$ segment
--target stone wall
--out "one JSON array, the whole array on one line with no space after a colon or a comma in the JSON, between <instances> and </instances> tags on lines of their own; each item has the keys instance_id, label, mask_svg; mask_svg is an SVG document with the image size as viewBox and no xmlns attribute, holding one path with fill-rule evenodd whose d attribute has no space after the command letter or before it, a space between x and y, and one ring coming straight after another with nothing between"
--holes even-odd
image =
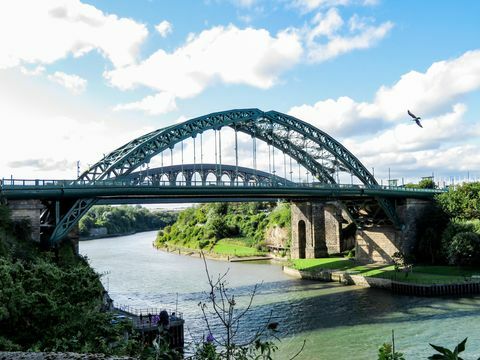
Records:
<instances>
[{"instance_id":1,"label":"stone wall","mask_svg":"<svg viewBox=\"0 0 480 360\"><path fill-rule=\"evenodd\" d=\"M398 216L403 225L401 229L396 229L392 226L378 226L357 231L356 240L356 260L367 263L373 262L392 263L393 261L392 257L395 252L401 252L407 256L413 253L416 245L417 237L417 222L423 216L428 216L428 210L432 205L431 201L412 199L406 199L403 203L397 204L396 208Z\"/></svg>"},{"instance_id":2,"label":"stone wall","mask_svg":"<svg viewBox=\"0 0 480 360\"><path fill-rule=\"evenodd\" d=\"M341 216L341 211L336 204L325 204L324 209L324 233L327 250L328 254L337 254L342 251L341 246L341 224L339 220Z\"/></svg>"},{"instance_id":3,"label":"stone wall","mask_svg":"<svg viewBox=\"0 0 480 360\"><path fill-rule=\"evenodd\" d=\"M289 238L289 228L284 228L277 226L272 226L267 229L265 237L266 245L274 249L285 249L287 245Z\"/></svg>"},{"instance_id":4,"label":"stone wall","mask_svg":"<svg viewBox=\"0 0 480 360\"><path fill-rule=\"evenodd\" d=\"M328 254L325 237L325 221L324 204L311 202L303 202L299 203L292 203L291 207L292 215L292 235L291 258L314 258L326 256ZM301 220L305 223L305 233L304 240L299 232ZM302 247L303 239L305 242L304 254L303 255Z\"/></svg>"},{"instance_id":5,"label":"stone wall","mask_svg":"<svg viewBox=\"0 0 480 360\"><path fill-rule=\"evenodd\" d=\"M383 263L389 263L393 262L392 257L394 253L400 250L399 245L401 241L401 232L396 230L393 226L379 226L379 227L357 230L355 252L357 261L364 263L378 262Z\"/></svg>"},{"instance_id":6,"label":"stone wall","mask_svg":"<svg viewBox=\"0 0 480 360\"><path fill-rule=\"evenodd\" d=\"M329 254L338 253L342 251L341 241L342 219L342 211L338 204L331 202L327 203L313 202L303 202L301 203L292 203L291 207L292 215L292 239L291 254L292 258L315 258L327 256ZM302 220L305 224L305 253L303 257L302 248L302 235L301 224Z\"/></svg>"},{"instance_id":7,"label":"stone wall","mask_svg":"<svg viewBox=\"0 0 480 360\"><path fill-rule=\"evenodd\" d=\"M11 217L12 221L28 220L30 223L32 232L31 235L32 241L40 243L40 219L41 211L45 208L39 200L8 200L8 206L11 211Z\"/></svg>"}]
</instances>

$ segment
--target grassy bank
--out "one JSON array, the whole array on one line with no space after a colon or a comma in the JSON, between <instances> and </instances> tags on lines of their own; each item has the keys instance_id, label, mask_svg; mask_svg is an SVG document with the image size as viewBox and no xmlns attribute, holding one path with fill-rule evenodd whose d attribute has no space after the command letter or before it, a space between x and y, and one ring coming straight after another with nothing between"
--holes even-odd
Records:
<instances>
[{"instance_id":1,"label":"grassy bank","mask_svg":"<svg viewBox=\"0 0 480 360\"><path fill-rule=\"evenodd\" d=\"M350 259L342 258L322 258L318 259L296 259L290 261L290 267L298 270L315 272L324 269L346 271L352 274L363 275L361 276L389 279L403 282L423 284L435 284L460 283L472 281L472 276L480 276L480 267L442 266L414 265L411 272L399 272L395 270L393 265L376 265L372 264L366 265L359 265Z\"/></svg>"},{"instance_id":2,"label":"grassy bank","mask_svg":"<svg viewBox=\"0 0 480 360\"><path fill-rule=\"evenodd\" d=\"M226 238L217 242L212 249L214 253L225 256L244 257L257 256L261 256L266 254L266 252L258 250L256 248L248 246L249 239L243 238Z\"/></svg>"}]
</instances>

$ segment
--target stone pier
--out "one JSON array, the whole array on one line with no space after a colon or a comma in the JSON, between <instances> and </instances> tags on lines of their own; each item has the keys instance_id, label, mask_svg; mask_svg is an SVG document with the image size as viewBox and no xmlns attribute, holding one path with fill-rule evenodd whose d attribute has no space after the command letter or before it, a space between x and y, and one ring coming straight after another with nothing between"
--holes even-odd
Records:
<instances>
[{"instance_id":1,"label":"stone pier","mask_svg":"<svg viewBox=\"0 0 480 360\"><path fill-rule=\"evenodd\" d=\"M431 201L412 199L407 199L400 204L397 204L396 208L397 214L402 224L402 229L397 229L388 225L374 226L357 230L356 241L356 259L361 262L368 263L374 262L393 263L392 255L396 252L400 252L407 256L413 253L417 239L417 223L420 218L424 216L428 216L428 211L433 205Z\"/></svg>"},{"instance_id":2,"label":"stone pier","mask_svg":"<svg viewBox=\"0 0 480 360\"><path fill-rule=\"evenodd\" d=\"M35 242L40 243L40 218L41 212L44 208L44 207L40 200L8 200L8 206L11 212L11 217L12 221L28 220L31 226L31 239Z\"/></svg>"},{"instance_id":3,"label":"stone pier","mask_svg":"<svg viewBox=\"0 0 480 360\"><path fill-rule=\"evenodd\" d=\"M407 256L413 252L416 245L417 227L418 219L424 216L428 216L428 211L432 205L431 201L412 199L406 199L396 204L396 211L402 225L399 230L392 225L375 225L359 229L355 232L355 226L352 233L348 235L346 229L349 225L349 218L338 202L300 202L291 204L292 224L291 258L317 258L339 253L349 249L355 247L356 258L359 262L366 263L376 262L393 263L393 256L396 252L400 252Z\"/></svg>"},{"instance_id":4,"label":"stone pier","mask_svg":"<svg viewBox=\"0 0 480 360\"><path fill-rule=\"evenodd\" d=\"M340 238L341 236L341 211L336 204L331 203L309 202L291 203L292 225L292 235L291 258L315 258L328 256L328 254L338 253L342 251Z\"/></svg>"}]
</instances>

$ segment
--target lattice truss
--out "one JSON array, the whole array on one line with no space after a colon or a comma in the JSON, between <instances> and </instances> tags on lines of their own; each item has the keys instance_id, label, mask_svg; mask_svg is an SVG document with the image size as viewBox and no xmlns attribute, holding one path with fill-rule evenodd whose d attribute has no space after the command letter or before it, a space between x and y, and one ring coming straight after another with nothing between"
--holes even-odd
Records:
<instances>
[{"instance_id":1,"label":"lattice truss","mask_svg":"<svg viewBox=\"0 0 480 360\"><path fill-rule=\"evenodd\" d=\"M209 130L220 130L225 126L265 142L289 156L302 166L319 182L325 184L338 184L341 173L347 173L355 177L364 185L377 185L376 180L354 155L332 137L311 125L293 117L275 111L263 112L257 109L240 109L213 113L148 133L131 141L110 153L81 174L78 180L90 182L107 179L123 179L129 177L132 172L165 150L173 149L175 145ZM41 220L46 227L52 228L52 221L55 225L50 237L50 241L55 242L64 237L77 221L94 203L94 199L79 199L68 211L64 211L60 214L49 205ZM393 205L384 199L376 199L384 213L391 222L398 223ZM347 208L354 219L359 219L366 210L355 205ZM377 210L374 217L379 217ZM283 182L274 181L278 185Z\"/></svg>"}]
</instances>

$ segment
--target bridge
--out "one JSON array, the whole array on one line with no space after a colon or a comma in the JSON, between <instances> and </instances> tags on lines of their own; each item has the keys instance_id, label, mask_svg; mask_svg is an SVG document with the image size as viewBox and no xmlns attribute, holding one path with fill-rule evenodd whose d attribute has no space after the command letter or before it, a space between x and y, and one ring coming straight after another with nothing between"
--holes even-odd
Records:
<instances>
[{"instance_id":1,"label":"bridge","mask_svg":"<svg viewBox=\"0 0 480 360\"><path fill-rule=\"evenodd\" d=\"M326 244L331 232L326 230L328 222L335 223L334 239L335 249L342 249L338 245L343 223L354 223L360 232L387 226L392 235L385 236L395 249L412 240L404 240L410 236L413 218L409 209L428 202L438 191L381 186L361 162L348 150L331 136L309 124L291 116L274 111L263 112L257 109L236 109L209 114L151 132L133 140L106 155L74 180L42 180L2 179L0 196L19 215L28 208L38 214L39 241L53 247L67 236L90 207L97 203L138 202L184 202L286 199L292 202L292 255L299 257L316 257L332 251ZM222 134L228 128L230 145L227 154L222 146ZM252 167L240 166L245 159L245 146L248 142L251 149L248 156ZM184 163L185 143L189 141L189 156L194 163ZM177 146L176 152L181 159L180 164L173 164L173 149ZM205 146L209 155L214 155L214 162L205 162ZM204 132L215 135L204 144ZM224 160L229 157L234 164L222 163L222 154ZM159 167L149 168L150 161L159 163ZM165 158L170 158L170 165L164 165ZM298 178L294 180L294 170L298 170ZM268 169L260 169L260 162Z\"/></svg>"}]
</instances>

